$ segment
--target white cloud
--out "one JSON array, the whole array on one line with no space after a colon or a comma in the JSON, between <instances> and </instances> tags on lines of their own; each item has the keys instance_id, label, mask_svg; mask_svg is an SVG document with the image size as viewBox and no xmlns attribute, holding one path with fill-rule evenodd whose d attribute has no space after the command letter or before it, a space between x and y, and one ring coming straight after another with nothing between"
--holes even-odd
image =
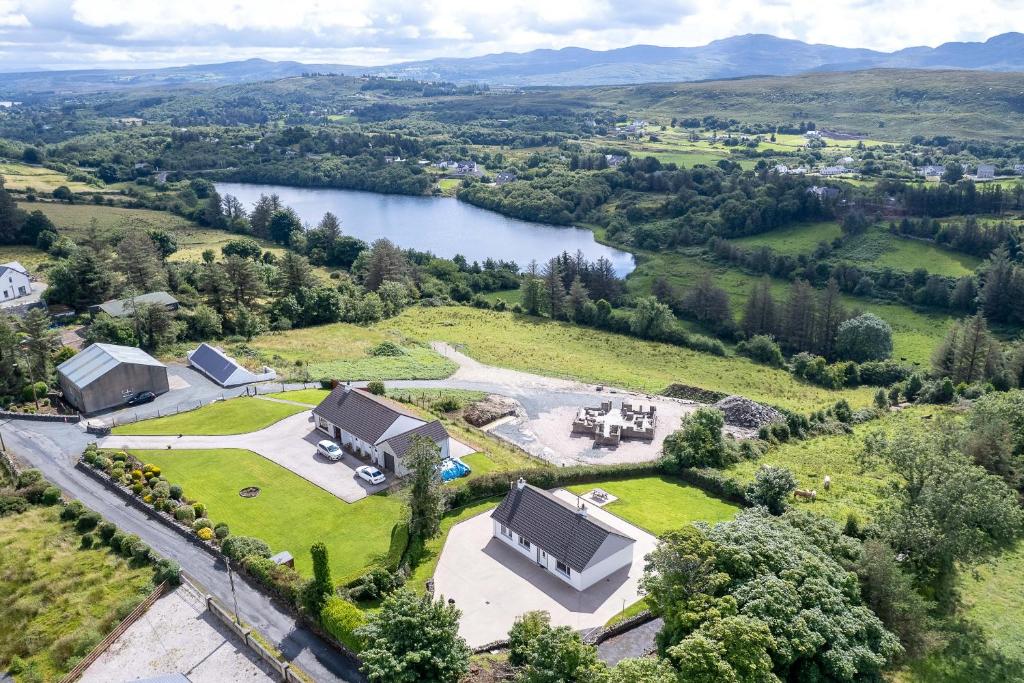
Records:
<instances>
[{"instance_id":1,"label":"white cloud","mask_svg":"<svg viewBox=\"0 0 1024 683\"><path fill-rule=\"evenodd\" d=\"M1024 29L1024 1L1011 0L814 0L506 0L497 3L472 0L211 0L0 0L0 69L179 64L255 57L321 62L377 64L413 59L468 56L497 52L573 46L604 49L639 43L675 46L698 45L739 33L766 33L813 42L886 50L958 40L981 40L998 33Z\"/></svg>"}]
</instances>

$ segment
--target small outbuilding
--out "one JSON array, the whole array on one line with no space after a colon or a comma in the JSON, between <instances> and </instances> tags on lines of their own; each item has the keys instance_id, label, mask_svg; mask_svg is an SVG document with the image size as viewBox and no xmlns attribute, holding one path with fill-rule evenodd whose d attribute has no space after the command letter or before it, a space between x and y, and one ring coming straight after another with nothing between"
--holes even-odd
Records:
<instances>
[{"instance_id":1,"label":"small outbuilding","mask_svg":"<svg viewBox=\"0 0 1024 683\"><path fill-rule=\"evenodd\" d=\"M138 392L150 391L158 395L169 391L168 373L165 365L139 348L99 343L89 346L57 367L58 379L65 399L85 415L122 405Z\"/></svg>"},{"instance_id":2,"label":"small outbuilding","mask_svg":"<svg viewBox=\"0 0 1024 683\"><path fill-rule=\"evenodd\" d=\"M179 308L179 302L174 296L165 291L158 291L123 299L113 299L91 307L89 312L95 315L102 312L116 318L126 317L133 314L137 307L141 305L155 305L162 306L168 311L173 312Z\"/></svg>"},{"instance_id":3,"label":"small outbuilding","mask_svg":"<svg viewBox=\"0 0 1024 683\"><path fill-rule=\"evenodd\" d=\"M225 353L222 348L203 343L194 350L188 353L188 359L192 367L221 386L226 387L238 386L251 383L271 380L277 377L274 370L264 366L262 373L254 373L243 366L236 360Z\"/></svg>"}]
</instances>

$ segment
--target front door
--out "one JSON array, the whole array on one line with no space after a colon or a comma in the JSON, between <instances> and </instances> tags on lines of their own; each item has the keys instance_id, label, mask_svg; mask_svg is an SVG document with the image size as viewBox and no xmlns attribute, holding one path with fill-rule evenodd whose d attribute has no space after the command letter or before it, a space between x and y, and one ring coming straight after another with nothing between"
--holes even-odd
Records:
<instances>
[{"instance_id":1,"label":"front door","mask_svg":"<svg viewBox=\"0 0 1024 683\"><path fill-rule=\"evenodd\" d=\"M537 562L539 565L546 568L547 566L547 553L538 547Z\"/></svg>"}]
</instances>

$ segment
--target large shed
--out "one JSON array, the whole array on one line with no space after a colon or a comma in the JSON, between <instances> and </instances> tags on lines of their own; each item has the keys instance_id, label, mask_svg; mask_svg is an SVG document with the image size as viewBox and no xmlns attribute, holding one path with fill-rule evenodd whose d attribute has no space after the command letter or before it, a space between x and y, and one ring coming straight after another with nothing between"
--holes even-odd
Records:
<instances>
[{"instance_id":1,"label":"large shed","mask_svg":"<svg viewBox=\"0 0 1024 683\"><path fill-rule=\"evenodd\" d=\"M121 405L138 392L149 391L159 395L169 390L167 367L139 348L98 343L90 346L58 366L58 377L65 399L85 415Z\"/></svg>"}]
</instances>

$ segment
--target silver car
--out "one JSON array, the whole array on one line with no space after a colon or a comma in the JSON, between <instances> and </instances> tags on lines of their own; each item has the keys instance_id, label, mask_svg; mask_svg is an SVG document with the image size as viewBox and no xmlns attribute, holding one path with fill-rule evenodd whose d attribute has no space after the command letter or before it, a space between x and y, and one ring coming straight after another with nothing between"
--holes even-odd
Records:
<instances>
[{"instance_id":1,"label":"silver car","mask_svg":"<svg viewBox=\"0 0 1024 683\"><path fill-rule=\"evenodd\" d=\"M355 468L359 477L372 484L376 485L384 483L386 479L383 473L375 467L366 465Z\"/></svg>"}]
</instances>

